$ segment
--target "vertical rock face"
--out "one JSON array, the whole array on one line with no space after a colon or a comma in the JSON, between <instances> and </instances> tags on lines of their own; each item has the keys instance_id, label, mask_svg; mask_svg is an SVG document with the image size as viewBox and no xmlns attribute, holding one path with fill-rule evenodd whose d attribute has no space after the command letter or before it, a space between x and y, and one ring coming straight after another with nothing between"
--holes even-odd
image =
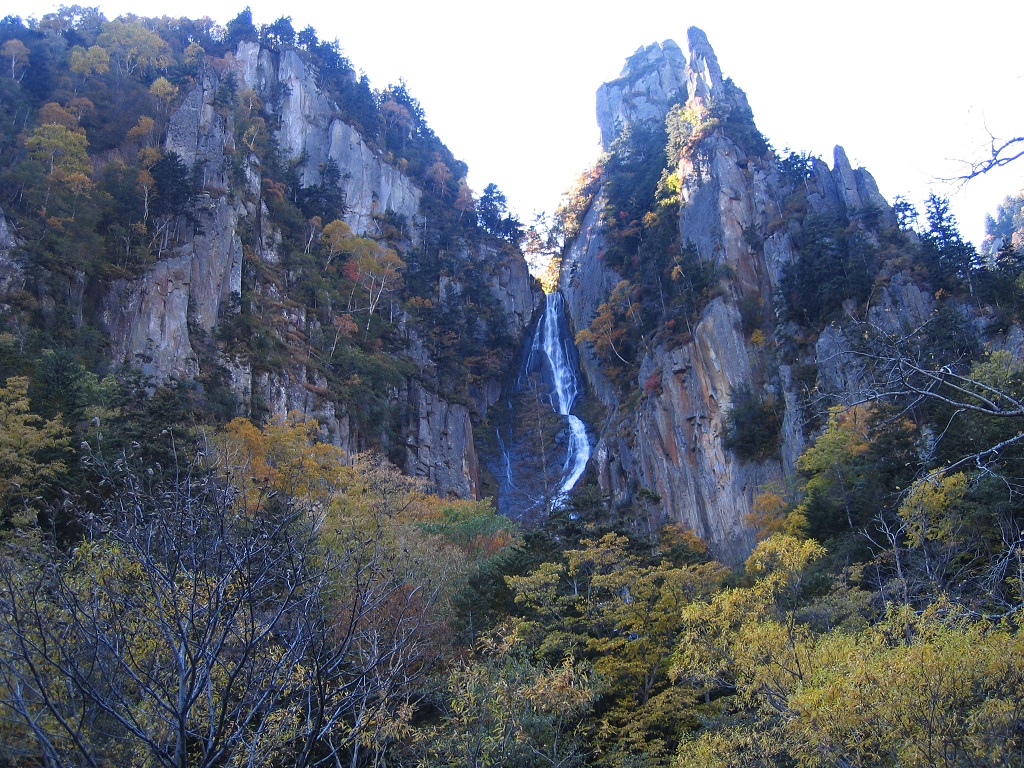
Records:
<instances>
[{"instance_id":1,"label":"vertical rock face","mask_svg":"<svg viewBox=\"0 0 1024 768\"><path fill-rule=\"evenodd\" d=\"M254 43L241 43L237 55L237 70L245 85L265 97L279 101L280 126L277 132L279 142L290 158L305 158L299 169L302 183L308 187L320 182L320 167L328 160L336 161L340 175L339 185L346 199L345 221L358 233L369 232L373 222L372 214L391 210L412 222L417 213L422 193L409 178L383 160L370 148L356 129L335 116L336 110L316 85L315 76L295 49L287 49L280 52L276 66L274 56Z\"/></svg>"},{"instance_id":2,"label":"vertical rock face","mask_svg":"<svg viewBox=\"0 0 1024 768\"><path fill-rule=\"evenodd\" d=\"M409 413L416 423L406 438L406 470L411 476L423 478L433 487L462 498L478 498L480 481L478 460L473 439L473 431L469 409L459 404L450 404L412 380L408 388Z\"/></svg>"},{"instance_id":3,"label":"vertical rock face","mask_svg":"<svg viewBox=\"0 0 1024 768\"><path fill-rule=\"evenodd\" d=\"M0 210L0 296L7 296L22 285L24 278L19 267L12 257L12 252L17 246L17 242L1 209Z\"/></svg>"},{"instance_id":4,"label":"vertical rock face","mask_svg":"<svg viewBox=\"0 0 1024 768\"><path fill-rule=\"evenodd\" d=\"M221 309L233 293L238 294L241 288L242 246L237 232L238 218L245 210L221 197L216 200L207 194L197 204L200 230L175 251L175 255L157 263L147 274L136 280L115 282L105 302L105 323L112 342L112 355L116 364L137 367L147 376L159 381L187 379L198 375L198 362L190 338L190 326L207 334L214 332Z\"/></svg>"},{"instance_id":5,"label":"vertical rock face","mask_svg":"<svg viewBox=\"0 0 1024 768\"><path fill-rule=\"evenodd\" d=\"M234 149L229 122L212 106L219 81L214 72L207 70L170 118L164 150L176 153L187 168L201 168L203 192L196 203L196 226L170 256L154 265L148 273L136 280L115 282L104 302L103 320L112 342L112 357L115 365L136 367L157 382L195 377L199 365L190 338L189 324L207 334L214 331L221 308L231 295L241 290L242 245L238 232L238 220L247 213L242 204L229 198L227 151Z\"/></svg>"},{"instance_id":6,"label":"vertical rock face","mask_svg":"<svg viewBox=\"0 0 1024 768\"><path fill-rule=\"evenodd\" d=\"M589 344L581 350L581 359L593 391L609 411L596 451L598 482L615 501L624 501L643 488L660 495L665 519L686 525L706 540L717 556L731 562L744 558L753 544L753 533L745 521L759 488L792 472L805 445L800 408L789 367L771 361L761 340L752 340L743 329L741 306L757 306L770 314L785 265L795 257L791 231L778 225L784 218L778 164L767 156L753 156L719 127L702 136L698 151L683 155L677 170L680 188L679 241L695 252L701 263L714 265L720 277L714 299L708 302L681 343L657 343L643 351L636 382L611 382ZM629 59L620 78L598 89L597 112L606 149L626 125L663 121L671 105L684 103L694 114L705 114L712 102L737 114L750 114L744 95L724 79L716 57L703 31L690 29L686 54L670 42L641 49ZM561 283L576 329L586 328L621 276L602 262L605 240L601 212L606 202L599 193L585 217L578 237L569 246L562 264ZM768 394L785 406L779 451L766 459L742 459L723 445L732 395L743 386ZM809 210L849 214L873 207L883 219L893 215L867 171L852 169L841 147L836 149L833 169L818 161L804 184ZM833 376L847 375L843 365Z\"/></svg>"},{"instance_id":7,"label":"vertical rock face","mask_svg":"<svg viewBox=\"0 0 1024 768\"><path fill-rule=\"evenodd\" d=\"M176 153L186 167L200 170L202 191L195 207L195 219L144 275L110 284L98 313L110 339L114 366L137 368L157 383L194 378L201 373L200 347L213 337L243 289L243 272L248 269L249 290L271 309L273 326L286 337L305 338L319 331L318 321L286 299L273 281L260 279L261 271L280 273L283 264L282 239L262 198L260 161L235 139L235 113L218 98L227 78L234 77L236 88L251 90L258 98L284 159L293 162L303 187L321 184L323 164L334 161L345 205L343 218L356 234L379 235L381 214L392 213L407 224L409 250L416 246L422 190L367 142L358 130L338 117L339 110L317 85L317 74L297 50L270 51L253 42L242 42L226 67L206 67L169 119L165 151ZM386 393L374 393L389 399L396 414L388 446L394 458L404 455L404 469L444 493L475 498L481 485L472 426L500 396L499 380L475 382L471 392L472 405L451 403L431 388L436 366L400 317L396 324L408 342L407 357L420 371ZM226 349L217 363L225 369L244 413L257 402L266 413L282 415L295 410L317 419L334 442L352 454L365 448L368 442L343 404L326 397L327 381L316 367L294 359L270 370L255 371ZM484 283L505 312L513 333L522 333L529 323L538 297L524 260L496 252L487 254L459 254L460 259L477 258L488 266ZM0 219L0 281L14 287L21 274L8 254L6 222ZM252 245L246 254L243 239Z\"/></svg>"},{"instance_id":8,"label":"vertical rock face","mask_svg":"<svg viewBox=\"0 0 1024 768\"><path fill-rule=\"evenodd\" d=\"M677 44L670 40L663 43L642 47L628 59L619 79L602 85L597 92L597 116L603 147L607 150L626 124L661 123L669 107L686 97L686 59Z\"/></svg>"}]
</instances>

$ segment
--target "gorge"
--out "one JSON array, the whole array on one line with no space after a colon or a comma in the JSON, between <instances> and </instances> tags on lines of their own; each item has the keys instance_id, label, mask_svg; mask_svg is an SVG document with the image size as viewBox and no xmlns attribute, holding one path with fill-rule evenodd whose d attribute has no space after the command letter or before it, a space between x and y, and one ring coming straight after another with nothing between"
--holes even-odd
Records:
<instances>
[{"instance_id":1,"label":"gorge","mask_svg":"<svg viewBox=\"0 0 1024 768\"><path fill-rule=\"evenodd\" d=\"M638 49L596 95L603 154L566 195L556 217L524 227L497 184L470 190L466 165L437 137L405 82L374 89L334 43L283 18L257 27L248 8L223 27L209 19L117 17L74 5L37 19L0 18L0 766L246 766L666 768L1024 766L1024 195L1004 202L986 251L962 240L946 200L932 196L920 216L906 201L885 201L870 174L836 147L830 160L771 147L702 31ZM526 259L549 261L539 280Z\"/></svg>"},{"instance_id":2,"label":"gorge","mask_svg":"<svg viewBox=\"0 0 1024 768\"><path fill-rule=\"evenodd\" d=\"M159 123L144 115L136 124L99 113L114 107L100 91L80 121L95 143L97 181L109 201L143 191L157 202L132 226L97 225L119 215L101 200L79 213L67 187L63 229L31 221L24 197L2 244L4 306L9 327L35 323L93 351L91 368L120 375L135 369L151 388L169 385L219 392L226 410L261 420L297 412L316 419L328 440L350 455L374 448L441 494L473 499L490 494L510 518L530 520L584 482L644 531L671 521L694 531L725 561L741 560L755 543L747 520L759 491L791 476L827 404L858 397L858 367L841 355L848 321L924 323L936 302L900 270L875 284L866 317L852 304L863 299L863 280L834 285L829 310L809 315L789 288L824 227L840 262L853 247L868 268L897 218L865 169L853 169L839 147L832 168L817 158L778 157L758 134L743 92L725 77L703 31L690 29L685 51L671 41L639 49L618 78L598 90L597 111L606 156L565 203L559 292L543 299L517 248L522 226L500 204L474 211L463 167L425 124L421 106L399 85L374 96L335 49L326 44L270 45L238 27L234 41L206 41L223 54L194 60ZM729 448L738 396L757 406L775 432L752 453ZM150 190L146 164L163 155L168 168ZM192 184L175 208L167 207L172 178ZM548 399L561 418L552 420L536 407ZM531 395L525 381L539 376L548 383ZM594 419L589 437L578 415L581 407ZM578 355L585 388L570 371ZM519 346L530 347L513 378Z\"/></svg>"},{"instance_id":3,"label":"gorge","mask_svg":"<svg viewBox=\"0 0 1024 768\"><path fill-rule=\"evenodd\" d=\"M586 425L573 410L582 399L583 391L577 351L571 336L562 295L556 290L545 295L543 313L539 313L532 334L525 339L519 368L511 385L497 430L499 454L495 463L495 472L499 477L498 510L510 517L528 521L542 519L551 508L564 506L571 492L585 472L592 451ZM564 460L560 461L556 451L548 451L545 441L553 447L564 448ZM558 418L549 428L544 427L552 414Z\"/></svg>"}]
</instances>

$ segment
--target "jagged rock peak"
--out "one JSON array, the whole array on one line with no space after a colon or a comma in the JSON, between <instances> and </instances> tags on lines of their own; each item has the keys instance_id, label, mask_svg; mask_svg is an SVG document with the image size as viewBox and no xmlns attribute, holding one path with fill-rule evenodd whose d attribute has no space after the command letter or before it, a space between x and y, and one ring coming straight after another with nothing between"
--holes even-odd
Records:
<instances>
[{"instance_id":1,"label":"jagged rock peak","mask_svg":"<svg viewBox=\"0 0 1024 768\"><path fill-rule=\"evenodd\" d=\"M608 150L625 125L663 120L669 107L686 99L686 60L679 46L670 39L662 43L639 48L627 61L619 78L601 86L597 93L597 116L604 149Z\"/></svg>"},{"instance_id":2,"label":"jagged rock peak","mask_svg":"<svg viewBox=\"0 0 1024 768\"><path fill-rule=\"evenodd\" d=\"M608 150L625 125L662 121L671 106L693 97L707 101L718 96L723 91L723 77L717 58L704 32L698 28L692 27L687 31L688 57L672 39L640 47L626 62L619 78L601 86L597 94L597 115L604 149Z\"/></svg>"},{"instance_id":3,"label":"jagged rock peak","mask_svg":"<svg viewBox=\"0 0 1024 768\"><path fill-rule=\"evenodd\" d=\"M882 224L895 227L896 218L892 207L880 192L873 176L863 167L853 168L843 147L837 145L833 152L833 165L831 169L823 159L815 158L812 162L813 175L817 183L809 191L808 203L815 212L844 212L851 215L863 210L872 210L881 217Z\"/></svg>"},{"instance_id":4,"label":"jagged rock peak","mask_svg":"<svg viewBox=\"0 0 1024 768\"><path fill-rule=\"evenodd\" d=\"M718 94L723 87L723 76L716 55L709 42L705 33L697 27L690 27L687 32L690 55L687 77L688 94L691 98L695 96L706 101Z\"/></svg>"}]
</instances>

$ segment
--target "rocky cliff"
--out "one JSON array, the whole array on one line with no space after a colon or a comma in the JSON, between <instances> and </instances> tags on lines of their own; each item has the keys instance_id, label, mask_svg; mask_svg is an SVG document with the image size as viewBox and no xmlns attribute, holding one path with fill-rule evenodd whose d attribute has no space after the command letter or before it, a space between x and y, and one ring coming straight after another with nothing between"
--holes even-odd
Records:
<instances>
[{"instance_id":1,"label":"rocky cliff","mask_svg":"<svg viewBox=\"0 0 1024 768\"><path fill-rule=\"evenodd\" d=\"M561 285L577 330L590 328L599 314L614 316L616 296L627 295L632 308L650 302L658 322L640 327L641 340L628 370L610 354L602 361L596 342L582 345L581 356L593 392L607 410L595 453L597 481L616 503L625 503L645 489L662 499L653 515L694 529L724 560L740 560L754 545L748 518L757 492L791 474L808 438L808 389L827 390L842 398L855 394L850 363L833 353L844 346L837 330L820 334L816 350L790 343L795 332L777 303L787 265L796 259L806 217L822 216L853 222L868 218L875 229L896 223L892 212L865 169L852 169L841 147L836 148L832 169L818 159L801 166L798 180L787 178L784 166L756 132L744 94L724 77L703 31L690 29L686 54L671 41L641 49L629 59L621 77L598 90L597 111L604 148L612 154L604 166L601 189L582 218L579 235L568 245L561 268ZM671 156L658 189L674 188L671 204L677 267L652 289L643 287L643 272L660 269L640 246L635 255L610 265L616 246L610 229L629 216L608 199L616 180L610 168L622 168L623 133L663 129L667 117L676 124L668 139ZM741 452L729 447L730 412L738 392L769 406L779 420L777 442L768 450ZM671 279L684 284L696 272L713 276L689 312L663 310L672 297ZM927 297L907 283L882 292L890 303L927 315ZM820 371L820 380L794 382L794 367L806 377L806 367ZM667 331L686 324L682 332Z\"/></svg>"},{"instance_id":2,"label":"rocky cliff","mask_svg":"<svg viewBox=\"0 0 1024 768\"><path fill-rule=\"evenodd\" d=\"M264 420L296 411L319 420L324 434L350 454L370 448L382 450L410 474L422 478L439 493L475 498L481 488L473 428L499 396L502 373L511 365L540 295L517 248L478 229L471 202L455 204L467 171L427 127L417 103L402 88L373 93L336 49L314 40L266 46L250 38L181 63L165 105L146 95L152 75L120 81L122 109L73 130L89 138L107 129L106 150L91 157L95 187L107 192L119 172L126 180L123 202L97 196L101 216L121 220L121 263L94 249L92 263L74 269L43 246L23 247L0 216L0 288L5 316L15 317L6 301L25 289L47 300L31 302L52 326L60 313L71 316L66 335L97 328L104 367L118 373L139 370L150 387L198 382L199 388L227 387L236 413ZM107 81L98 76L78 82L84 94L109 100ZM64 221L87 232L88 222L73 213ZM181 198L173 210L158 205L174 192ZM45 271L32 266L50 259ZM205 40L211 50L223 43Z\"/></svg>"}]
</instances>

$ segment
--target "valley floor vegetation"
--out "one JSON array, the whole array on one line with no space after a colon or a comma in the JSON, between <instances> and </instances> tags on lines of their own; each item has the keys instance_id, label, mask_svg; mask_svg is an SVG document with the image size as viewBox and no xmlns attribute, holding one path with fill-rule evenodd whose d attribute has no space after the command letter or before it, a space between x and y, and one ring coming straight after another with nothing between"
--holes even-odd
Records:
<instances>
[{"instance_id":1,"label":"valley floor vegetation","mask_svg":"<svg viewBox=\"0 0 1024 768\"><path fill-rule=\"evenodd\" d=\"M654 538L634 532L635 509L613 514L595 489L585 489L541 528L524 534L486 503L437 498L372 454L348 457L318 439L318 424L296 415L257 427L244 418L191 438L166 429L160 459L129 448L108 453L98 435L83 451L81 494L57 493L69 433L57 422L32 417L17 381L3 389L5 450L7 517L0 561L0 760L11 766L417 765L926 766L1022 765L1024 646L1018 624L1024 580L1015 508L1005 502L1005 481L989 473L942 471L911 481L887 514L876 480L901 440L877 409L835 410L821 436L803 457L799 494L763 492L754 512L762 539L741 569L715 563L692 533L668 525Z\"/></svg>"}]
</instances>

